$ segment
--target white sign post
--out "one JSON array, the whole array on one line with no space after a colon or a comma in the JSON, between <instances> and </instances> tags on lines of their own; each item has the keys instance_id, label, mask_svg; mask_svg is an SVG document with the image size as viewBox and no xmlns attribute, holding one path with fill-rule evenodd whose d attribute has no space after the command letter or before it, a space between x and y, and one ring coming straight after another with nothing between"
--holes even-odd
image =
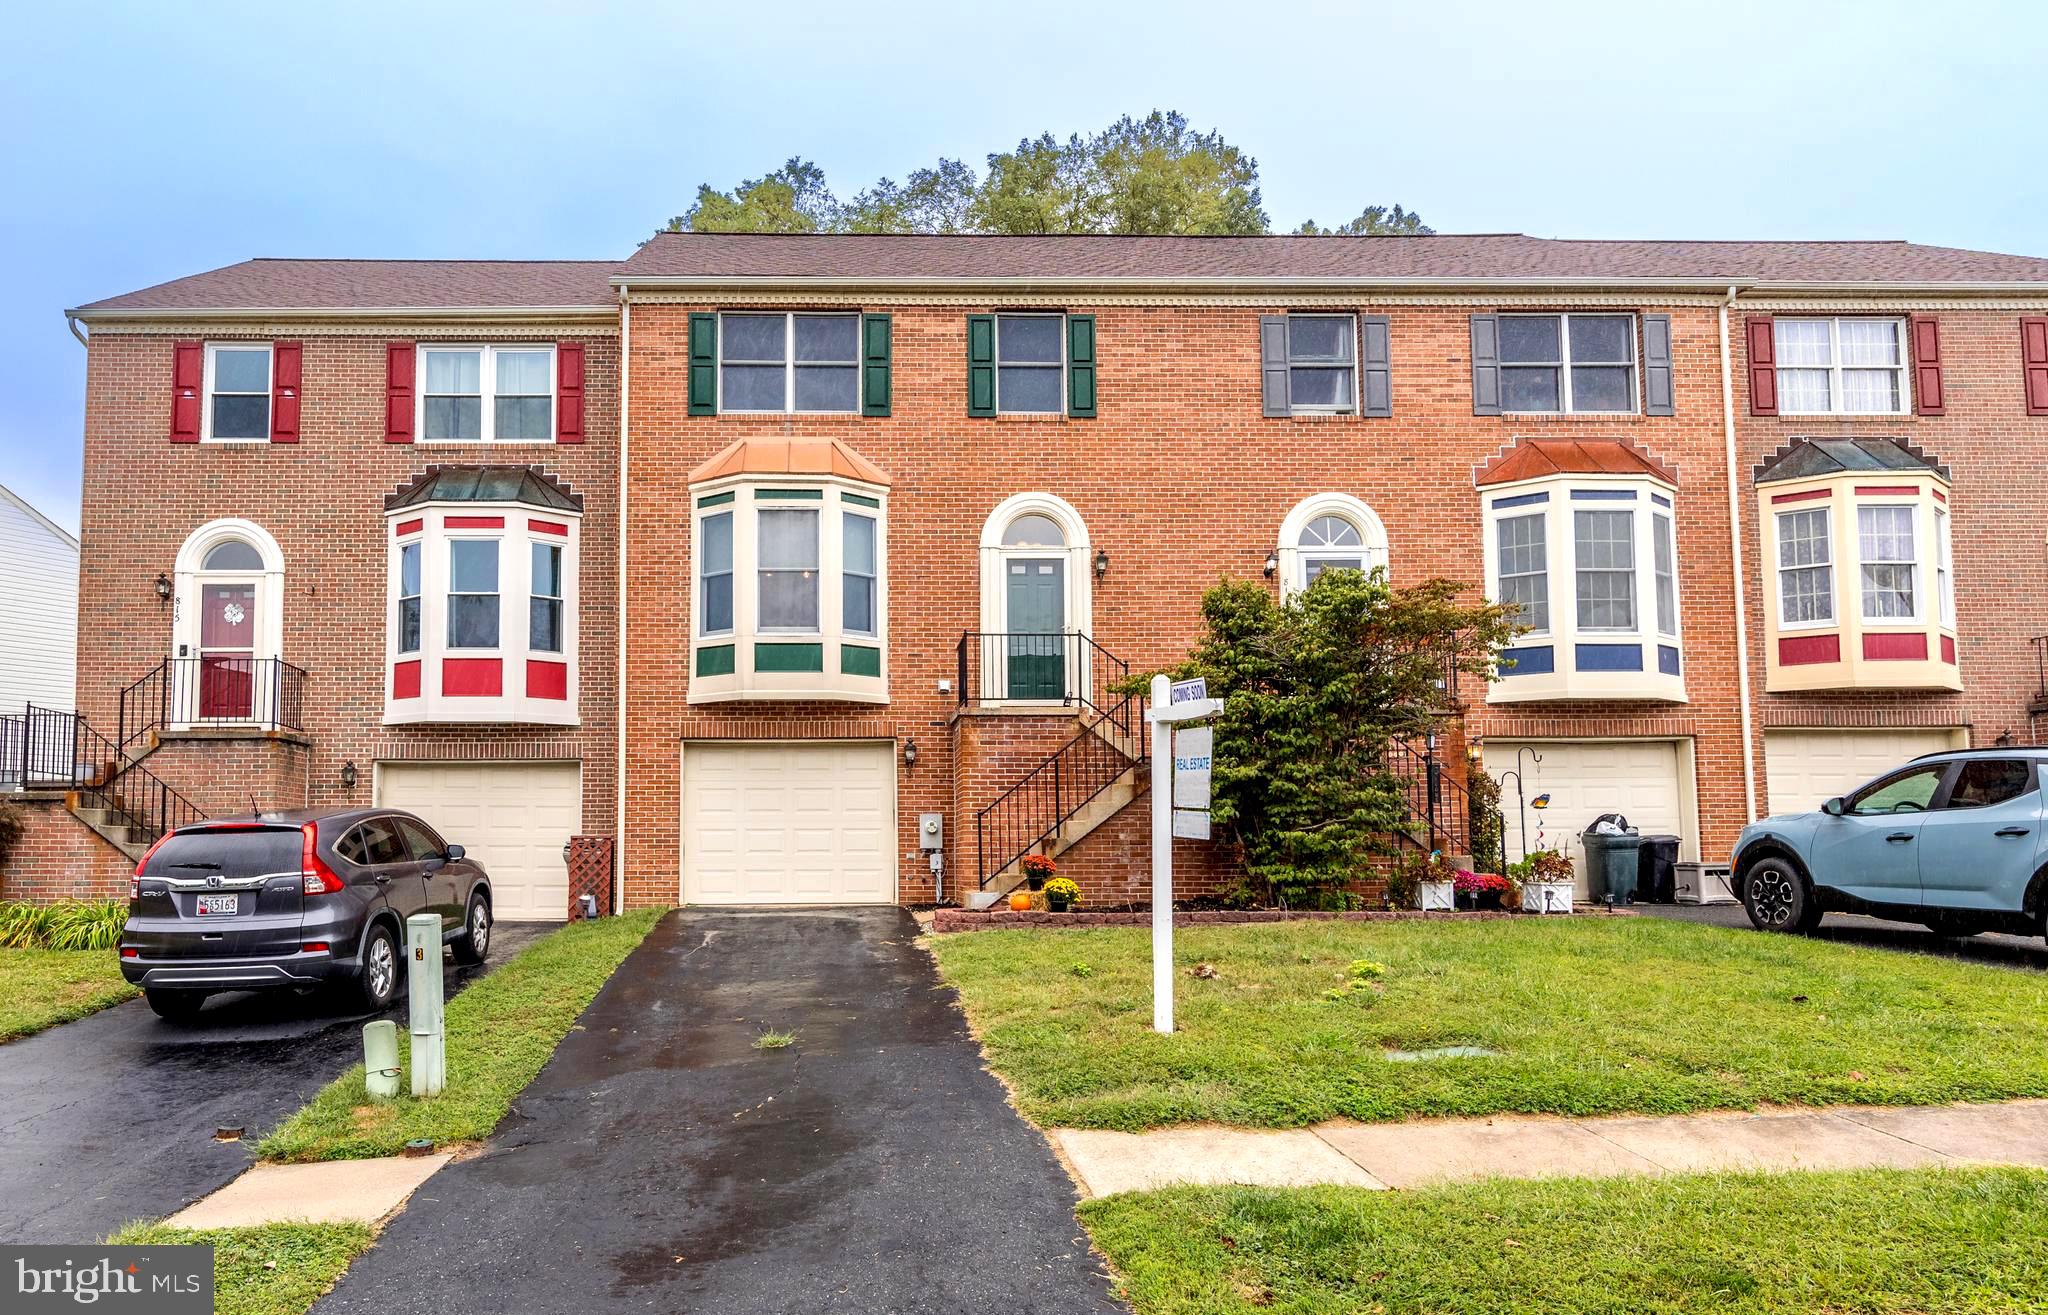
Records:
<instances>
[{"instance_id":1,"label":"white sign post","mask_svg":"<svg viewBox=\"0 0 2048 1315\"><path fill-rule=\"evenodd\" d=\"M1206 836L1211 731L1200 730L1201 740L1175 745L1175 724L1207 718L1220 711L1221 702L1208 697L1204 680L1171 683L1165 675L1155 675L1150 689L1152 733L1152 873L1154 1030L1165 1035L1173 1032L1172 873L1172 840L1178 829L1176 804L1185 799L1200 810L1201 829ZM1200 750L1190 753L1189 780L1183 795L1180 749ZM1183 730L1181 736L1194 735L1194 730Z\"/></svg>"}]
</instances>

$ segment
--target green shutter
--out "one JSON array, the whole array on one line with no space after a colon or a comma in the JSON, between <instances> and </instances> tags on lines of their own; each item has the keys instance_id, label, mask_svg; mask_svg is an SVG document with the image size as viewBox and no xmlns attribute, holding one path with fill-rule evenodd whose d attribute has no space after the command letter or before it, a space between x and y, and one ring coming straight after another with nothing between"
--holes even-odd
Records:
<instances>
[{"instance_id":1,"label":"green shutter","mask_svg":"<svg viewBox=\"0 0 2048 1315\"><path fill-rule=\"evenodd\" d=\"M887 314L867 314L862 316L862 415L870 417L888 417L891 413L891 317Z\"/></svg>"},{"instance_id":2,"label":"green shutter","mask_svg":"<svg viewBox=\"0 0 2048 1315\"><path fill-rule=\"evenodd\" d=\"M1069 315L1067 320L1068 364L1068 412L1069 417L1094 418L1096 414L1096 388L1097 380L1095 319L1093 315Z\"/></svg>"},{"instance_id":3,"label":"green shutter","mask_svg":"<svg viewBox=\"0 0 2048 1315\"><path fill-rule=\"evenodd\" d=\"M995 386L995 317L991 315L969 315L968 320L968 413L972 416L993 416L996 409Z\"/></svg>"},{"instance_id":4,"label":"green shutter","mask_svg":"<svg viewBox=\"0 0 2048 1315\"><path fill-rule=\"evenodd\" d=\"M688 414L692 416L708 416L717 414L716 373L718 321L716 313L690 313L688 325L689 365L688 384Z\"/></svg>"}]
</instances>

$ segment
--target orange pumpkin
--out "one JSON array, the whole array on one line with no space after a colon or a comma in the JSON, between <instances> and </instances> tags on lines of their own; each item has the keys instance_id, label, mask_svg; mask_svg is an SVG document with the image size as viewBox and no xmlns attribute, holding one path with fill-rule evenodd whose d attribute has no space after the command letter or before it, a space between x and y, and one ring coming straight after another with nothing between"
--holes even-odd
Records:
<instances>
[{"instance_id":1,"label":"orange pumpkin","mask_svg":"<svg viewBox=\"0 0 2048 1315\"><path fill-rule=\"evenodd\" d=\"M1009 897L1009 905L1012 911L1022 912L1031 910L1032 902L1030 892L1023 890L1012 891Z\"/></svg>"}]
</instances>

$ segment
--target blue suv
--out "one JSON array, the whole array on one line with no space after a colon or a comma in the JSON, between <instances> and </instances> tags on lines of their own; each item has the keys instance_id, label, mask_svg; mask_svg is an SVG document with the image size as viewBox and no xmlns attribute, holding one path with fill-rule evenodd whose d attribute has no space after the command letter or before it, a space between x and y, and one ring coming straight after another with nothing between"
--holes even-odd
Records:
<instances>
[{"instance_id":1,"label":"blue suv","mask_svg":"<svg viewBox=\"0 0 2048 1315\"><path fill-rule=\"evenodd\" d=\"M2041 787L2048 748L1944 752L1923 756L1821 806L1818 811L1766 818L1743 829L1733 860L1734 890L1757 929L1793 932L1811 932L1825 912L1854 912L1924 924L1940 935L1971 936L1988 930L2042 936L2048 895L2048 823Z\"/></svg>"}]
</instances>

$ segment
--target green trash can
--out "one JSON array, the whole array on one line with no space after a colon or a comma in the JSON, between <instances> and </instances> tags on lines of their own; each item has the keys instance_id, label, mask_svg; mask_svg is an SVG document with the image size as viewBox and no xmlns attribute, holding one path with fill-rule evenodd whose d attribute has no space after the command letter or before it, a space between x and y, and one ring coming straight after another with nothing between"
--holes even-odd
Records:
<instances>
[{"instance_id":1,"label":"green trash can","mask_svg":"<svg viewBox=\"0 0 2048 1315\"><path fill-rule=\"evenodd\" d=\"M1639 851L1642 841L1640 834L1606 835L1589 829L1582 837L1585 849L1591 898L1597 903L1610 898L1615 905L1634 903L1638 883Z\"/></svg>"}]
</instances>

